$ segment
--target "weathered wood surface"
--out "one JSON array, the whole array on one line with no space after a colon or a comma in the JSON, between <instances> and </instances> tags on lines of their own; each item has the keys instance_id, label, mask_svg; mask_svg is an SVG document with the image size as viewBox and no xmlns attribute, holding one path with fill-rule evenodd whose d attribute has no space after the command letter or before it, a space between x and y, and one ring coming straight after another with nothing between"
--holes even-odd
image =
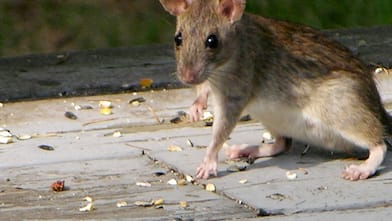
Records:
<instances>
[{"instance_id":1,"label":"weathered wood surface","mask_svg":"<svg viewBox=\"0 0 392 221\"><path fill-rule=\"evenodd\" d=\"M225 197L205 191L201 188L190 184L183 186L174 186L166 184L168 180L174 178L178 181L179 177L163 164L158 163L142 153L155 148L154 146L134 147L132 141L141 141L165 139L168 128L173 128L167 121L177 114L177 110L183 110L189 104L183 97L194 93L188 89L187 91L160 91L143 93L138 95L125 94L90 97L79 97L63 99L53 99L12 103L5 104L0 110L1 126L6 128L16 135L28 134L34 137L28 140L19 140L14 137L14 143L0 145L0 220L50 219L87 220L85 219L108 220L221 220L251 218L257 216L254 211ZM133 204L137 201L148 201L160 198L165 200L162 210L151 207L138 207ZM98 106L99 100L110 100L113 104L113 114L109 116L101 115ZM95 204L95 210L91 212L80 212L79 209L88 203L82 199L87 196L93 197ZM65 180L66 191L57 193L50 190L50 185L57 180ZM148 101L137 107L128 104L128 100L142 95ZM77 111L73 108L75 104L90 104L94 109ZM77 116L78 120L70 120L64 116L65 111L73 111ZM42 144L53 146L55 150L48 152L37 147ZM126 201L129 205L120 209L115 205L120 201ZM166 121L165 125L158 125L154 114ZM149 182L151 187L136 186L136 182ZM180 208L179 201L186 201L190 207ZM116 131L122 131L122 137L111 136ZM164 176L154 176L154 172L166 172Z\"/></svg>"},{"instance_id":2,"label":"weathered wood surface","mask_svg":"<svg viewBox=\"0 0 392 221\"><path fill-rule=\"evenodd\" d=\"M6 128L16 135L28 134L33 135L33 139L19 140L14 137L14 143L0 145L0 220L47 219L62 219L81 220L85 219L110 220L124 219L141 220L205 220L256 219L258 215L271 215L267 220L317 220L334 219L357 220L362 217L371 220L390 220L392 205L391 197L392 163L391 149L378 175L366 181L350 182L340 179L339 175L345 166L352 162L359 163L352 155L331 153L311 148L307 154L301 155L304 149L302 144L297 143L291 151L273 158L259 159L244 172L229 173L225 170L229 166L222 151L219 166L219 177L205 181L216 184L217 193L207 192L197 185L171 186L165 182L180 175L169 173L171 167L185 174L193 175L206 150L187 145L188 138L198 147L209 144L211 128L195 124L169 124L170 120L180 111L186 111L194 98L193 90L187 89L158 90L135 94L125 93L87 97L76 97L4 103L0 110L0 127ZM151 78L160 86L176 82L170 73L174 70L174 63L169 46L151 46L154 56L143 47L77 52L63 58L52 55L34 55L25 57L0 59L0 101L56 97L60 93L66 91L65 95L100 94L139 88L139 78ZM387 66L391 66L390 46L391 38L390 27L368 29L369 35L358 33L358 37L348 35L358 30L340 31L339 38L368 62ZM230 143L259 143L263 126L253 121L239 124L231 136ZM376 77L383 100L388 110L392 111L392 75L383 74ZM132 204L139 200L146 201L162 197L166 201L162 209L137 207ZM105 116L100 114L98 104L101 99L113 102L113 115ZM82 200L86 195L95 198L95 210L87 213L78 210L87 203ZM52 192L49 187L55 180L65 180L67 189L59 193ZM147 100L138 106L129 105L128 101L141 96ZM64 116L65 111L72 111L78 116L78 120L70 120ZM166 149L170 144L184 148L182 152L170 152ZM75 111L75 105L91 105L94 109ZM297 172L298 179L287 180L286 171ZM52 145L56 150L47 151L37 148L40 144ZM373 43L374 33L377 29L385 37ZM134 185L139 181L152 183L152 187L142 187ZM115 207L117 201L127 201L129 206L122 208ZM179 201L188 201L189 207L184 209L179 206ZM166 171L166 175L159 177L152 175L157 171ZM121 131L122 137L113 137L114 131ZM248 180L244 185L238 182L244 179Z\"/></svg>"},{"instance_id":3,"label":"weathered wood surface","mask_svg":"<svg viewBox=\"0 0 392 221\"><path fill-rule=\"evenodd\" d=\"M86 95L109 93L116 93L126 91L136 91L140 89L139 79L144 78L150 78L154 80L153 88L171 87L180 86L174 74L175 66L171 45L154 45L152 46L140 46L116 49L104 49L76 52L57 53L42 55L29 55L11 58L0 58L0 101L9 101L25 99L34 99L52 97ZM356 54L371 65L392 66L392 26L377 27L330 31L326 31L327 34L341 42L348 47Z\"/></svg>"},{"instance_id":4,"label":"weathered wood surface","mask_svg":"<svg viewBox=\"0 0 392 221\"><path fill-rule=\"evenodd\" d=\"M388 220L392 206L391 198L392 160L390 151L379 175L367 181L351 182L340 179L339 174L348 163L359 161L342 154L338 154L312 149L306 154L301 156L304 146L298 143L290 152L274 158L259 159L245 171L234 173L225 172L228 165L222 152L219 165L219 177L205 181L216 185L217 193L210 193L197 185L171 186L166 183L171 178L180 179L177 175L169 172L171 167L183 174L193 175L196 167L200 162L205 150L187 145L188 138L197 146L203 146L209 144L211 128L200 126L204 124L170 124L169 121L180 111L186 110L192 101L193 91L189 89L174 89L134 94L103 95L92 97L78 97L7 103L0 109L1 125L17 136L25 134L33 135L33 139L25 140L14 139L14 143L0 145L0 220L45 219L69 219L73 220L90 219L173 220L221 220L242 219L249 220L260 215L272 215L269 220L294 217L323 220L331 210L337 219L356 220L357 212L376 220ZM248 122L238 125L231 137L230 143L258 143L264 128L255 122ZM163 209L138 207L132 204L137 201L147 201L159 198L165 199ZM113 115L107 116L99 114L99 100L110 100L113 105ZM91 212L80 212L79 208L87 204L82 200L86 196L91 196L95 201L95 210ZM56 193L50 190L50 184L57 180L64 180L67 188L64 192ZM129 105L128 100L143 96L147 101L138 106ZM79 119L73 121L64 116L65 111L73 111ZM288 180L285 173L289 170L298 174L298 179ZM91 105L94 109L75 111L75 105ZM37 148L40 144L52 145L56 150L48 151ZM168 152L169 145L175 145L184 149L180 152ZM137 187L135 182L150 182L152 187ZM117 201L125 201L130 205L123 208L116 208ZM179 201L188 201L189 207L184 209L179 206ZM165 171L166 175L159 177L152 175L158 171ZM117 138L112 135L119 130L123 136ZM390 99L392 94L386 94L382 92L385 98ZM244 179L248 180L244 185L238 182Z\"/></svg>"}]
</instances>

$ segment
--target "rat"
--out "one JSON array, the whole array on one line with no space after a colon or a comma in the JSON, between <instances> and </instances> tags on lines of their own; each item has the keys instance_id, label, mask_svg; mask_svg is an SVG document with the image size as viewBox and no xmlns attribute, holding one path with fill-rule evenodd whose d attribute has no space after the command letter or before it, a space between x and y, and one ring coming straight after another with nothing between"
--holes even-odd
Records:
<instances>
[{"instance_id":1,"label":"rat","mask_svg":"<svg viewBox=\"0 0 392 221\"><path fill-rule=\"evenodd\" d=\"M246 0L160 0L165 10L176 17L176 30L174 38L174 46L177 68L177 77L185 84L197 87L197 98L190 109L191 120L198 120L207 106L207 98L211 95L214 106L214 118L212 132L212 139L207 148L205 156L196 173L197 179L207 179L212 175L217 176L218 153L235 126L241 114L245 110L262 123L277 140L271 144L251 145L245 144L231 146L225 153L231 158L246 157L255 158L273 156L283 152L289 148L292 139L331 150L345 151L356 146L368 150L369 156L363 163L347 166L341 174L342 178L349 180L366 179L374 175L386 156L387 147L384 139L392 134L392 119L383 106L373 75L363 62L352 54L350 50L316 30L306 26L271 19L245 12Z\"/></svg>"}]
</instances>

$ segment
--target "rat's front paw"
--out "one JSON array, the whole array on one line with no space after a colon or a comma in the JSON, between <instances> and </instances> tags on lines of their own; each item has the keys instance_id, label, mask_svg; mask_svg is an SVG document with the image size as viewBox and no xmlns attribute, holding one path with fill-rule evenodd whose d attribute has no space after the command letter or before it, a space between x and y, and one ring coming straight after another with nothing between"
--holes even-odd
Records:
<instances>
[{"instance_id":1,"label":"rat's front paw","mask_svg":"<svg viewBox=\"0 0 392 221\"><path fill-rule=\"evenodd\" d=\"M190 117L190 121L193 122L199 121L202 118L204 111L207 107L207 103L204 99L200 98L196 99L190 108L189 113Z\"/></svg>"},{"instance_id":2,"label":"rat's front paw","mask_svg":"<svg viewBox=\"0 0 392 221\"><path fill-rule=\"evenodd\" d=\"M190 121L193 122L199 121L202 117L205 109L205 105L200 102L196 101L192 104L192 105L189 111L189 113Z\"/></svg>"},{"instance_id":3,"label":"rat's front paw","mask_svg":"<svg viewBox=\"0 0 392 221\"><path fill-rule=\"evenodd\" d=\"M217 176L217 160L207 160L205 159L201 165L197 168L196 174L196 178L199 179L208 179L211 174L215 176Z\"/></svg>"}]
</instances>

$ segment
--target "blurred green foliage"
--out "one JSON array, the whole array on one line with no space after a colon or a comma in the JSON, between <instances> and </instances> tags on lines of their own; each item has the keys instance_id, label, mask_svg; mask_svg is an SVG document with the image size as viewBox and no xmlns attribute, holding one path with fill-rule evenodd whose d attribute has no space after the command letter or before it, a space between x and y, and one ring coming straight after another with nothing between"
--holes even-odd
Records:
<instances>
[{"instance_id":1,"label":"blurred green foliage","mask_svg":"<svg viewBox=\"0 0 392 221\"><path fill-rule=\"evenodd\" d=\"M158 0L0 0L0 56L11 56L29 53L38 53L69 50L79 50L96 48L119 47L124 47L137 44L164 43L170 43L175 23L174 18L165 12L161 7ZM255 0L247 0L247 10L264 16L287 20L298 23L306 24L317 28L324 29L365 26L392 24L392 0Z\"/></svg>"}]
</instances>

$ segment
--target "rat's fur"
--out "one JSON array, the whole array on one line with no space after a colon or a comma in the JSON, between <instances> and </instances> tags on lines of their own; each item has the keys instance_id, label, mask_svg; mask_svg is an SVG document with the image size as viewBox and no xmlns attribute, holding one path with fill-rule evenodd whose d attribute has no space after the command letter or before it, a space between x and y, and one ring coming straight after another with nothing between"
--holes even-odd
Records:
<instances>
[{"instance_id":1,"label":"rat's fur","mask_svg":"<svg viewBox=\"0 0 392 221\"><path fill-rule=\"evenodd\" d=\"M259 119L281 142L269 147L273 155L283 150L285 145L284 138L291 138L332 149L342 150L355 145L369 150L369 159L360 165L352 165L343 172L343 177L351 180L364 179L374 174L377 168L382 162L386 153L386 146L383 140L385 136L392 134L392 120L383 107L372 75L361 60L353 56L349 50L311 28L265 18L243 12L245 0L160 0L166 10L177 16L177 25L176 34L182 33L182 44L175 47L178 78L185 83L194 85L199 84L203 91L195 102L194 114L196 119L205 105L207 95L205 91L211 91L214 100L215 114L213 129L213 138L207 150L207 154L197 172L197 178L208 178L211 172L216 175L218 152L234 127L242 111L247 108L253 118ZM206 38L211 34L216 35L219 43L217 48L206 48ZM256 157L265 155L255 151Z\"/></svg>"}]
</instances>

